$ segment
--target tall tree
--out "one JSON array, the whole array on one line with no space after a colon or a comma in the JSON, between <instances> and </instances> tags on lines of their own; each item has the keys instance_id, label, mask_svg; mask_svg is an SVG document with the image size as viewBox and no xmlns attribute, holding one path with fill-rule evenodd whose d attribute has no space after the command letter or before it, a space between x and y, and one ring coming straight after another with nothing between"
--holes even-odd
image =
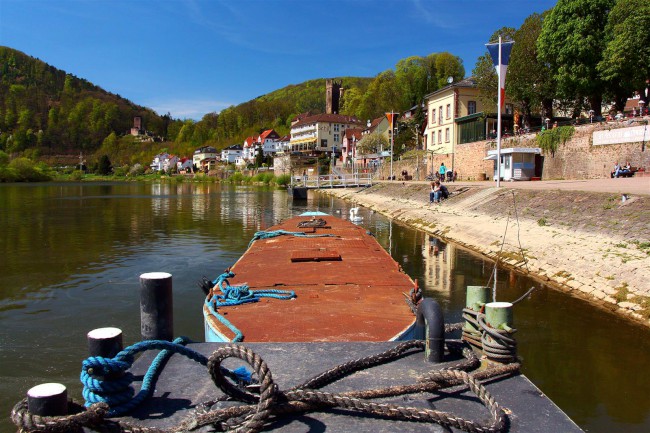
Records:
<instances>
[{"instance_id":1,"label":"tall tree","mask_svg":"<svg viewBox=\"0 0 650 433\"><path fill-rule=\"evenodd\" d=\"M542 29L543 15L535 13L528 17L514 35L515 44L513 46L509 63L506 84L506 92L517 104L523 115L523 124L530 124L531 112L537 112L541 109L542 118L552 116L552 106L554 95L553 81L550 77L548 65L538 60L537 47L537 41Z\"/></svg>"},{"instance_id":2,"label":"tall tree","mask_svg":"<svg viewBox=\"0 0 650 433\"><path fill-rule=\"evenodd\" d=\"M544 20L541 33L537 43L538 52L540 60L550 65L552 76L556 84L559 96L567 101L576 98L586 98L591 108L597 114L601 113L602 96L605 86L597 70L597 65L601 61L603 48L605 44L605 28L612 0L560 0Z\"/></svg>"},{"instance_id":3,"label":"tall tree","mask_svg":"<svg viewBox=\"0 0 650 433\"><path fill-rule=\"evenodd\" d=\"M497 92L498 86L498 77L491 57L486 48L484 55L479 58L473 70L473 76L476 81L479 92L478 98L481 102L486 112L495 112L497 104L498 96ZM510 27L503 27L493 33L488 43L497 43L500 35L503 41L514 40L515 29Z\"/></svg>"},{"instance_id":4,"label":"tall tree","mask_svg":"<svg viewBox=\"0 0 650 433\"><path fill-rule=\"evenodd\" d=\"M632 92L643 88L646 81L650 76L650 3L646 0L618 0L610 12L605 30L605 36L607 43L602 58L597 67L602 79L606 84L606 90L605 95L614 100L617 110L623 110L627 97L631 96Z\"/></svg>"},{"instance_id":5,"label":"tall tree","mask_svg":"<svg viewBox=\"0 0 650 433\"><path fill-rule=\"evenodd\" d=\"M465 71L462 60L458 57L448 52L438 53L435 60L435 64L437 80L437 88L442 88L448 84L448 78L451 76L454 82L464 79Z\"/></svg>"}]
</instances>

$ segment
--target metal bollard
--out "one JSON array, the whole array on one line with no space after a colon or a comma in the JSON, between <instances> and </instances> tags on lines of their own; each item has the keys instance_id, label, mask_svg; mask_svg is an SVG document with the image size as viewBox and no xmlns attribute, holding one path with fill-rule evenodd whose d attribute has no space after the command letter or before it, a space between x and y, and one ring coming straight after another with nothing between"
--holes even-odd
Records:
<instances>
[{"instance_id":1,"label":"metal bollard","mask_svg":"<svg viewBox=\"0 0 650 433\"><path fill-rule=\"evenodd\" d=\"M88 332L87 336L89 352L89 356L99 356L107 358L112 358L123 349L122 331L119 328L109 327L98 328Z\"/></svg>"},{"instance_id":2,"label":"metal bollard","mask_svg":"<svg viewBox=\"0 0 650 433\"><path fill-rule=\"evenodd\" d=\"M35 386L28 390L27 394L28 410L32 415L45 416L62 416L68 414L68 405L67 390L65 386L59 383L45 383L40 385Z\"/></svg>"},{"instance_id":3,"label":"metal bollard","mask_svg":"<svg viewBox=\"0 0 650 433\"><path fill-rule=\"evenodd\" d=\"M173 324L173 305L172 282L172 274L161 272L153 272L140 275L140 300L141 322L141 336L143 340L163 340L172 341L174 337Z\"/></svg>"},{"instance_id":4,"label":"metal bollard","mask_svg":"<svg viewBox=\"0 0 650 433\"><path fill-rule=\"evenodd\" d=\"M418 305L416 316L415 339L425 340L426 345L425 352L425 359L429 362L442 362L444 358L444 347L445 343L444 324L444 317L442 309L438 303L431 298L424 298Z\"/></svg>"},{"instance_id":5,"label":"metal bollard","mask_svg":"<svg viewBox=\"0 0 650 433\"><path fill-rule=\"evenodd\" d=\"M466 307L463 313L463 317L465 321L462 332L462 339L480 350L482 349L481 336L481 330L478 324L477 319L478 314L483 306L487 303L489 298L490 288L483 286L467 286L466 299Z\"/></svg>"},{"instance_id":6,"label":"metal bollard","mask_svg":"<svg viewBox=\"0 0 650 433\"><path fill-rule=\"evenodd\" d=\"M486 322L492 327L498 329L510 330L513 325L513 317L512 310L513 304L508 302L490 302L485 305Z\"/></svg>"}]
</instances>

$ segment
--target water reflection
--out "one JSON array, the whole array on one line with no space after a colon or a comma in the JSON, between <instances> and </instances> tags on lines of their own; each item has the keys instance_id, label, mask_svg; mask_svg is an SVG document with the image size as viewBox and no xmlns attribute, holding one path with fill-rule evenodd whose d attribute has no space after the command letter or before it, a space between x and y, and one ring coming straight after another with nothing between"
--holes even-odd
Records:
<instances>
[{"instance_id":1,"label":"water reflection","mask_svg":"<svg viewBox=\"0 0 650 433\"><path fill-rule=\"evenodd\" d=\"M95 327L118 326L124 329L126 345L139 337L138 277L142 272L165 271L174 275L174 302L176 334L202 339L201 307L202 293L194 284L203 274L212 279L237 260L255 232L305 210L318 210L346 218L354 205L311 193L306 203L293 202L284 190L211 184L105 184L0 185L0 255L0 276L0 412L6 413L32 384L47 381L61 381L69 385L70 395L80 395L79 364L86 354L85 333ZM515 307L515 323L525 374L586 430L600 432L618 431L637 432L650 430L650 402L643 391L650 386L650 376L643 374L650 350L650 331L627 323L604 309L597 309L566 294L550 290L513 271L498 270L496 299L510 301L518 298L535 284L540 287ZM459 322L467 285L489 285L494 264L459 247L406 227L361 207L359 224L372 232L411 277L416 278L426 294L435 298L442 304L447 322ZM10 431L7 419L0 420L0 431Z\"/></svg>"}]
</instances>

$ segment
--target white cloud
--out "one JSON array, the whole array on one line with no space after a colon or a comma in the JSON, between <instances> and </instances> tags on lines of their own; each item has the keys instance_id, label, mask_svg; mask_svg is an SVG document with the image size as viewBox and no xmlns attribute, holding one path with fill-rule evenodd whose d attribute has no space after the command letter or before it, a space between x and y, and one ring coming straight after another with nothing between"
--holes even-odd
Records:
<instances>
[{"instance_id":1,"label":"white cloud","mask_svg":"<svg viewBox=\"0 0 650 433\"><path fill-rule=\"evenodd\" d=\"M163 115L169 112L173 118L182 119L189 119L200 120L205 114L213 112L218 112L234 104L228 102L202 99L188 100L171 99L169 100L161 100L145 102L142 105L150 107L160 115Z\"/></svg>"}]
</instances>

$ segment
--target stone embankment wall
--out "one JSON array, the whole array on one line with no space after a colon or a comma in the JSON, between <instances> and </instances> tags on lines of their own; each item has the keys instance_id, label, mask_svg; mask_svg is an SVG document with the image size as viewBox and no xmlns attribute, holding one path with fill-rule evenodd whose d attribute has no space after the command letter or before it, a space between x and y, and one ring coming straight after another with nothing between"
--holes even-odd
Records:
<instances>
[{"instance_id":1,"label":"stone embankment wall","mask_svg":"<svg viewBox=\"0 0 650 433\"><path fill-rule=\"evenodd\" d=\"M531 190L485 187L480 182L473 186L448 185L452 195L440 205L428 205L428 185L424 183L395 182L379 184L365 190L349 189L324 190L325 192L367 207L411 226L470 249L498 261L506 267L518 269L550 285L650 325L650 228L646 216L650 211L650 196L634 196L623 202L618 194L551 190ZM511 225L511 230L505 231L506 225Z\"/></svg>"},{"instance_id":2,"label":"stone embankment wall","mask_svg":"<svg viewBox=\"0 0 650 433\"><path fill-rule=\"evenodd\" d=\"M543 153L542 180L561 179L587 179L609 177L615 162L624 163L629 160L631 166L640 167L650 170L650 126L637 123L630 125L626 122L608 123L578 126L574 135L569 141L560 145L554 155ZM493 171L493 161L484 160L488 150L496 149L496 143L492 140L456 145L456 154L436 154L429 158L426 172L436 171L442 162L449 168L453 167L458 172L459 180L480 180L491 179ZM648 128L646 142L599 145L593 145L593 132L611 130L633 126L638 127L640 125ZM520 147L525 148L538 147L534 133L520 136L502 139L502 148Z\"/></svg>"}]
</instances>

